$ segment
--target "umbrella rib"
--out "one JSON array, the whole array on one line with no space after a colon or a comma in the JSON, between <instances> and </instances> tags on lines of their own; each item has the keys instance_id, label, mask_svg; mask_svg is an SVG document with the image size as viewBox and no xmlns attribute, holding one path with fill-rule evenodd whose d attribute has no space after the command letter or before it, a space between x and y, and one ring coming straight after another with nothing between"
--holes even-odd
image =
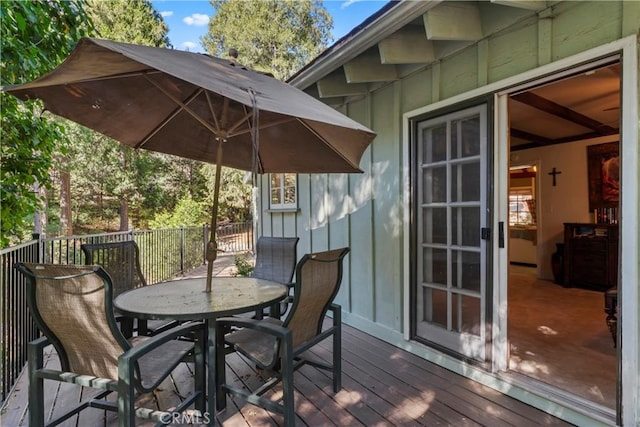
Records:
<instances>
[{"instance_id":1,"label":"umbrella rib","mask_svg":"<svg viewBox=\"0 0 640 427\"><path fill-rule=\"evenodd\" d=\"M144 145L165 126L183 110L183 107L179 106L172 113L147 135L144 139L134 146L135 149L141 148ZM185 105L187 105L193 101L203 90L199 88L190 96L185 100Z\"/></svg>"},{"instance_id":2,"label":"umbrella rib","mask_svg":"<svg viewBox=\"0 0 640 427\"><path fill-rule=\"evenodd\" d=\"M138 71L118 74L96 77L65 82L64 85L82 83L95 82L114 79L126 78L138 76L145 76L153 74L161 74L162 72L158 70L150 70Z\"/></svg>"},{"instance_id":3,"label":"umbrella rib","mask_svg":"<svg viewBox=\"0 0 640 427\"><path fill-rule=\"evenodd\" d=\"M210 98L209 91L205 91L205 94L210 111L216 128L219 130L220 126L217 118Z\"/></svg>"},{"instance_id":4,"label":"umbrella rib","mask_svg":"<svg viewBox=\"0 0 640 427\"><path fill-rule=\"evenodd\" d=\"M272 122L258 127L260 130L276 126L278 126L284 123L290 122L296 120L295 118L287 118L289 119L285 119L278 121ZM248 133L250 132L250 129L246 129L229 135L231 137L233 137Z\"/></svg>"},{"instance_id":5,"label":"umbrella rib","mask_svg":"<svg viewBox=\"0 0 640 427\"><path fill-rule=\"evenodd\" d=\"M252 112L248 113L244 116L244 117L239 120L232 126L228 129L229 135L233 135L231 133L240 126L240 125L246 121L248 122L248 119L252 116ZM250 132L250 129L248 129L248 130L244 132ZM238 134L233 134L234 136L242 133L236 133Z\"/></svg>"},{"instance_id":6,"label":"umbrella rib","mask_svg":"<svg viewBox=\"0 0 640 427\"><path fill-rule=\"evenodd\" d=\"M358 165L355 165L348 159L338 150L316 131L312 128L304 121L300 119L296 118L295 120L299 121L303 126L322 141L324 141L327 147L328 147L349 164L353 166L357 169L358 169Z\"/></svg>"},{"instance_id":7,"label":"umbrella rib","mask_svg":"<svg viewBox=\"0 0 640 427\"><path fill-rule=\"evenodd\" d=\"M214 135L218 135L219 130L214 127L185 104L170 93L164 88L161 85L144 75L145 79L147 80L157 88L189 114L206 128L211 131Z\"/></svg>"},{"instance_id":8,"label":"umbrella rib","mask_svg":"<svg viewBox=\"0 0 640 427\"><path fill-rule=\"evenodd\" d=\"M245 116L240 119L234 124L226 130L228 137L239 135L244 134L242 133L250 132L249 128L245 131L237 133L233 133L234 129L235 130L245 122L249 123L249 119L253 114L253 112L246 112L246 105L245 108ZM213 118L216 128L220 131L221 127L215 114L215 111L212 104L210 99L209 92L205 90L205 93L211 114ZM225 100L229 100L226 97Z\"/></svg>"}]
</instances>

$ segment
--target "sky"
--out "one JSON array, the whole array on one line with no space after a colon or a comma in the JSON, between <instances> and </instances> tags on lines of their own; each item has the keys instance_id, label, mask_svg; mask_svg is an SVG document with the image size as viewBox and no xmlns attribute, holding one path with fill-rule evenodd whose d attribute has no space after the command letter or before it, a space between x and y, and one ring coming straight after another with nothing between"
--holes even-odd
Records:
<instances>
[{"instance_id":1,"label":"sky","mask_svg":"<svg viewBox=\"0 0 640 427\"><path fill-rule=\"evenodd\" d=\"M213 13L213 8L208 0L152 0L153 6L163 17L169 28L169 38L174 49L187 50L194 52L204 52L200 39L208 31L208 22ZM333 18L334 24L332 31L333 43L349 32L355 27L386 4L388 0L324 0L324 6Z\"/></svg>"}]
</instances>

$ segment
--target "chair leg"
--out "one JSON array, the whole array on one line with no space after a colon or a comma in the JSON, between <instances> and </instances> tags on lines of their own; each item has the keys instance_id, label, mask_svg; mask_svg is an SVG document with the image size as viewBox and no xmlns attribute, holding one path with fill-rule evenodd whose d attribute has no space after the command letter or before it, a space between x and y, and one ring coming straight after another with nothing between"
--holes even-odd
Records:
<instances>
[{"instance_id":1,"label":"chair leg","mask_svg":"<svg viewBox=\"0 0 640 427\"><path fill-rule=\"evenodd\" d=\"M147 325L148 324L147 320L140 319L136 319L137 326L138 336L148 336L152 335Z\"/></svg>"},{"instance_id":2,"label":"chair leg","mask_svg":"<svg viewBox=\"0 0 640 427\"><path fill-rule=\"evenodd\" d=\"M282 342L284 349L281 360L281 371L283 391L284 421L284 427L294 427L295 423L295 404L294 397L293 374L293 361L292 338L289 334Z\"/></svg>"},{"instance_id":3,"label":"chair leg","mask_svg":"<svg viewBox=\"0 0 640 427\"><path fill-rule=\"evenodd\" d=\"M205 363L206 345L206 334L204 330L205 329L195 332L194 363L194 392L200 392L195 402L195 409L201 412L202 416L206 411L206 367Z\"/></svg>"},{"instance_id":4,"label":"chair leg","mask_svg":"<svg viewBox=\"0 0 640 427\"><path fill-rule=\"evenodd\" d=\"M610 333L612 337L614 345L614 348L617 347L617 319L615 313L608 313L606 320L607 325Z\"/></svg>"},{"instance_id":5,"label":"chair leg","mask_svg":"<svg viewBox=\"0 0 640 427\"><path fill-rule=\"evenodd\" d=\"M120 328L122 333L124 337L128 339L132 337L133 335L134 326L133 324L134 322L132 318L124 317L120 319Z\"/></svg>"},{"instance_id":6,"label":"chair leg","mask_svg":"<svg viewBox=\"0 0 640 427\"><path fill-rule=\"evenodd\" d=\"M217 410L222 410L226 408L226 393L222 388L222 384L226 384L225 359L225 343L224 339L225 331L220 329L216 331L215 344L215 348L209 348L209 351L216 351L216 357L215 359L216 363L215 371L216 382L215 386L216 400L216 406ZM215 322L215 319L208 321L211 322Z\"/></svg>"},{"instance_id":7,"label":"chair leg","mask_svg":"<svg viewBox=\"0 0 640 427\"><path fill-rule=\"evenodd\" d=\"M28 367L29 387L28 391L29 407L29 425L33 427L40 427L44 426L44 396L43 379L37 375L38 371L43 368L43 347L33 343L28 343Z\"/></svg>"},{"instance_id":8,"label":"chair leg","mask_svg":"<svg viewBox=\"0 0 640 427\"><path fill-rule=\"evenodd\" d=\"M341 355L341 310L334 310L333 315L334 313L333 321L335 330L333 336L333 384L334 392L337 393L341 388L341 374L342 370L341 361L342 360Z\"/></svg>"},{"instance_id":9,"label":"chair leg","mask_svg":"<svg viewBox=\"0 0 640 427\"><path fill-rule=\"evenodd\" d=\"M607 325L613 340L614 346L615 348L617 345L617 310L618 292L617 288L613 288L608 290L604 294L604 311L607 315L606 320Z\"/></svg>"},{"instance_id":10,"label":"chair leg","mask_svg":"<svg viewBox=\"0 0 640 427\"><path fill-rule=\"evenodd\" d=\"M132 361L121 357L118 361L118 373L119 377L118 382L118 427L128 427L135 426L135 392L133 383L134 375L134 367Z\"/></svg>"}]
</instances>

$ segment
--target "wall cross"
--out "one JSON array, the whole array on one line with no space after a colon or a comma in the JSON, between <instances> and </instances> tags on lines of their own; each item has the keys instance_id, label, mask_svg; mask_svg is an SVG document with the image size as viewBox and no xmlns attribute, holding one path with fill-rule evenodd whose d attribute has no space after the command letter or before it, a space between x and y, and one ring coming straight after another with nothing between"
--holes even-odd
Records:
<instances>
[{"instance_id":1,"label":"wall cross","mask_svg":"<svg viewBox=\"0 0 640 427\"><path fill-rule=\"evenodd\" d=\"M556 186L556 177L557 175L563 173L560 171L556 171L556 170L555 166L552 170L553 171L548 173L548 174L553 176L552 186Z\"/></svg>"}]
</instances>

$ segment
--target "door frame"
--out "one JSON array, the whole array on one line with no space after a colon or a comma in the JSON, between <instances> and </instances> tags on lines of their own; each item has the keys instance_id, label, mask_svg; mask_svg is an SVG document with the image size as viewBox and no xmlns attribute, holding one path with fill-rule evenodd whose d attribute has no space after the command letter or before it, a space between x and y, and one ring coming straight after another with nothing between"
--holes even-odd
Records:
<instances>
[{"instance_id":1,"label":"door frame","mask_svg":"<svg viewBox=\"0 0 640 427\"><path fill-rule=\"evenodd\" d=\"M620 55L622 68L620 148L621 153L621 193L620 254L619 295L619 338L621 342L621 363L619 374L622 392L618 416L625 424L634 425L640 421L640 412L636 403L640 397L640 361L639 343L640 333L638 306L639 297L640 267L637 262L640 255L640 240L638 236L638 224L634 221L624 221L624 218L636 218L640 212L639 195L636 187L639 174L638 131L638 43L636 34L626 37L505 79L444 100L437 100L426 106L404 113L402 118L403 132L403 161L402 178L404 214L403 254L405 262L403 272L404 295L403 308L404 339L410 341L411 236L410 232L411 210L411 165L410 146L413 124L416 118L458 105L481 96L494 96L495 106L493 121L494 148L493 157L493 216L491 227L497 231L499 221L507 223L508 165L508 131L507 96L516 89L535 80L537 84L558 79L565 75L574 74L579 67L587 65L589 69L600 59ZM609 417L593 405L583 405L559 395L552 395L536 389L529 384L515 384L503 375L507 367L506 303L508 254L506 248L499 248L497 238L490 242L493 262L489 266L493 271L493 313L491 333L491 371L469 365L430 347L420 348L419 354L447 368L476 380L538 408L566 416L567 420L580 425L596 417L606 422ZM411 345L418 347L419 343L411 341Z\"/></svg>"}]
</instances>

